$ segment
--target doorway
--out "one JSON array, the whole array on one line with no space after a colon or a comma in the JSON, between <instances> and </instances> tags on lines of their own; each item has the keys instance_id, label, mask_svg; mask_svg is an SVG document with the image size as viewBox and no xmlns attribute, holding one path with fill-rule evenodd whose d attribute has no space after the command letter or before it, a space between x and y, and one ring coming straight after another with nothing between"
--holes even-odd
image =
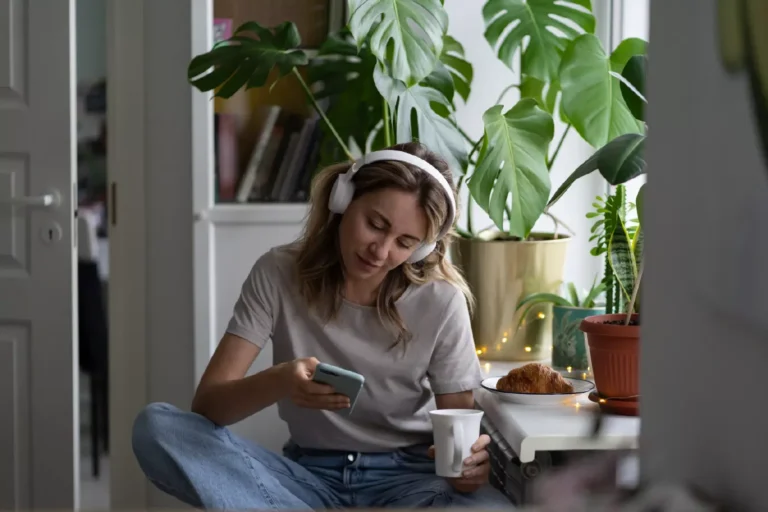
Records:
<instances>
[{"instance_id":1,"label":"doorway","mask_svg":"<svg viewBox=\"0 0 768 512\"><path fill-rule=\"evenodd\" d=\"M106 0L76 0L77 68L77 127L78 257L79 353L80 472L81 510L109 509L110 504L109 479L110 481L108 406L108 336L107 305L109 274L109 242L106 223L107 201L106 126L107 122L106 87L107 70L106 47Z\"/></svg>"}]
</instances>

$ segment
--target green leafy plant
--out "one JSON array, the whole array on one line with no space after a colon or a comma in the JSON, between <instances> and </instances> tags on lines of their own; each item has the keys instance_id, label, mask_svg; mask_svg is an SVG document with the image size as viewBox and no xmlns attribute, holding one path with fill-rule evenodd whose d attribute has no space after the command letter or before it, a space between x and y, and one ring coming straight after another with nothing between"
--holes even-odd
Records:
<instances>
[{"instance_id":1,"label":"green leafy plant","mask_svg":"<svg viewBox=\"0 0 768 512\"><path fill-rule=\"evenodd\" d=\"M600 298L606 290L606 286L604 282L598 282L596 277L591 286L583 295L579 293L574 283L570 282L566 285L564 293L560 294L541 292L531 294L521 299L516 308L516 312L524 308L524 312L520 317L519 323L522 323L532 308L537 305L544 304L551 304L565 307L580 308L588 309L597 307L600 303Z\"/></svg>"},{"instance_id":2,"label":"green leafy plant","mask_svg":"<svg viewBox=\"0 0 768 512\"><path fill-rule=\"evenodd\" d=\"M299 49L300 40L295 26L288 22L269 29L250 21L237 29L232 37L189 62L189 81L197 88L227 98L240 88L262 87L276 68L278 77L292 77L300 82L312 106L319 112L326 126L321 163L346 159L399 142L419 140L444 157L459 176L458 184L469 188L468 229L459 233L467 237L476 237L470 214L472 201L477 202L507 239L527 239L540 216L547 215L559 222L548 209L566 190L551 198L550 173L567 135L572 129L599 151L608 147L621 152L637 138L621 139L626 136L643 137L644 125L637 112L643 109L635 101L632 78L646 49L646 42L633 38L623 41L613 52L606 52L596 35L591 0L486 0L482 5L486 40L503 63L520 74L520 82L507 86L497 101L483 115L484 134L475 140L460 127L455 118L457 98L466 101L472 91L473 69L460 43L448 34L448 17L441 0L348 0L349 24L338 34L331 35L313 60ZM500 104L506 94L516 88L521 99L508 110ZM567 126L555 143L554 114ZM296 67L309 65L308 84ZM317 102L325 97L331 103L326 112Z\"/></svg>"},{"instance_id":3,"label":"green leafy plant","mask_svg":"<svg viewBox=\"0 0 768 512\"><path fill-rule=\"evenodd\" d=\"M624 184L646 172L646 162L644 156L645 134L628 133L618 136L600 148L573 172L551 198L548 207L560 199L575 181L594 172L598 171L614 189L604 198L599 196L593 204L594 210L588 213L587 217L594 220L590 241L596 242L590 254L605 257L604 276L602 282L605 287L606 299L606 314L626 313L627 325L633 313L639 313L639 297L643 266L644 232L642 226L645 183L640 187L635 203L628 202ZM645 73L647 58L643 55L636 55L627 59L622 72L623 80L618 88L629 111L639 122L643 119L646 100L644 96ZM637 218L628 217L634 210L637 214Z\"/></svg>"}]
</instances>

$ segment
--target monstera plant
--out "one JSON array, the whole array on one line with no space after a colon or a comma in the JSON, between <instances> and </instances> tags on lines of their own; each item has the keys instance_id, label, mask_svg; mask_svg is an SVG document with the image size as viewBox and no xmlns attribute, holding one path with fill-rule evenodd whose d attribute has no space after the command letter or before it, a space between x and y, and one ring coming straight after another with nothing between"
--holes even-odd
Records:
<instances>
[{"instance_id":1,"label":"monstera plant","mask_svg":"<svg viewBox=\"0 0 768 512\"><path fill-rule=\"evenodd\" d=\"M325 122L323 162L342 160L398 142L418 139L447 159L472 197L503 232L516 239L526 239L540 216L547 212L551 193L550 172L566 135L573 130L597 149L618 138L617 145L630 143L619 137L629 134L641 135L645 128L637 113L639 107L621 93L632 57L646 53L646 42L633 38L625 40L613 52L607 52L596 35L591 0L492 0L467 4L466 9L481 8L485 24L484 36L500 60L519 75L519 83L509 84L503 94L517 88L520 100L507 110L501 105L502 97L482 114L484 133L475 140L456 123L457 102L466 100L472 92L473 66L466 59L462 45L449 34L449 19L442 0L348 0L349 24L339 33L331 34L313 59L300 49L300 36L293 22L267 28L254 21L241 25L232 36L190 62L188 72L190 82L201 91L215 91L215 95L226 99L242 88L264 87L273 74L298 80ZM555 143L554 115L564 122L567 128ZM328 97L331 105L324 111L317 102ZM463 235L473 236L471 223ZM308 77L298 71L307 65Z\"/></svg>"},{"instance_id":2,"label":"monstera plant","mask_svg":"<svg viewBox=\"0 0 768 512\"><path fill-rule=\"evenodd\" d=\"M339 33L331 34L312 59L301 49L298 31L290 21L268 29L255 21L244 24L228 39L190 61L188 78L196 88L226 98L243 88L262 87L275 80L297 80L324 122L321 164L353 159L362 153L417 139L445 158L456 173L459 187L469 189L466 220L455 256L477 298L478 306L473 322L475 341L486 359L540 359L549 355L550 317L538 307L529 312L531 321L510 340L506 337L518 325L515 306L526 294L557 291L563 278L567 237L561 237L551 207L576 179L597 169L612 182L623 181L633 169L631 164L609 156L641 151L645 127L642 117L644 100L631 79L647 50L645 41L629 38L608 52L596 35L591 0L461 0L464 10L480 9L485 23L484 38L497 56L519 78L507 85L498 99L482 113L483 134L469 135L456 120L457 109L473 92L474 70L458 40L451 36L448 15L442 0L348 0L348 23ZM576 133L597 150L595 157L577 170L574 177L553 195L550 172L569 133ZM495 226L475 226L472 220L473 201L486 212ZM531 232L542 215L549 215L556 223L554 234ZM514 91L518 99L510 108L504 107L504 96ZM555 140L555 118L565 125ZM486 347L498 347L493 355Z\"/></svg>"}]
</instances>

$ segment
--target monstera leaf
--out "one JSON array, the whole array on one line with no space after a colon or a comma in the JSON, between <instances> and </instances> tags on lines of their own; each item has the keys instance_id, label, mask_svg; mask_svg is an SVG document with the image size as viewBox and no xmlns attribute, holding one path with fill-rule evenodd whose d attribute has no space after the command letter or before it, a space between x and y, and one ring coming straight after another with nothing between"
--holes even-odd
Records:
<instances>
[{"instance_id":1,"label":"monstera leaf","mask_svg":"<svg viewBox=\"0 0 768 512\"><path fill-rule=\"evenodd\" d=\"M621 73L631 56L645 54L646 43L640 39L632 38L624 40L614 51L610 57L606 55L598 38L590 34L585 34L574 40L568 47L562 59L560 70L560 85L562 92L562 107L568 119L581 136L594 147L599 148L618 136L630 133L642 133L644 125L633 116L622 97L619 80L611 73Z\"/></svg>"},{"instance_id":2,"label":"monstera leaf","mask_svg":"<svg viewBox=\"0 0 768 512\"><path fill-rule=\"evenodd\" d=\"M456 40L447 34L444 38L443 50L440 56L440 60L448 69L452 78L455 90L464 101L467 101L470 91L473 75L473 67L465 58L464 47Z\"/></svg>"},{"instance_id":3,"label":"monstera leaf","mask_svg":"<svg viewBox=\"0 0 768 512\"><path fill-rule=\"evenodd\" d=\"M644 173L646 164L644 157L645 136L638 134L625 134L613 140L594 153L571 174L556 191L547 205L547 209L559 200L575 181L598 170L608 183L615 186L622 184Z\"/></svg>"},{"instance_id":4,"label":"monstera leaf","mask_svg":"<svg viewBox=\"0 0 768 512\"><path fill-rule=\"evenodd\" d=\"M432 150L444 157L455 172L463 172L467 163L467 146L463 137L451 120L437 112L436 108L441 112L450 112L450 101L437 89L420 84L408 88L403 82L387 75L377 66L374 72L374 80L380 93L387 100L390 110L394 113L396 142L419 140Z\"/></svg>"},{"instance_id":5,"label":"monstera leaf","mask_svg":"<svg viewBox=\"0 0 768 512\"><path fill-rule=\"evenodd\" d=\"M621 73L622 77L633 87L631 88L624 83L620 84L622 95L630 111L637 120L644 120L644 111L646 101L644 97L645 93L645 70L648 63L647 56L643 55L637 55L630 58Z\"/></svg>"},{"instance_id":6,"label":"monstera leaf","mask_svg":"<svg viewBox=\"0 0 768 512\"><path fill-rule=\"evenodd\" d=\"M375 57L386 66L390 75L410 87L418 83L432 73L443 50L443 40L448 24L448 16L440 0L355 0L350 3L350 16L349 27L359 47L367 41Z\"/></svg>"},{"instance_id":7,"label":"monstera leaf","mask_svg":"<svg viewBox=\"0 0 768 512\"><path fill-rule=\"evenodd\" d=\"M237 28L232 37L216 44L211 51L193 58L188 66L188 79L193 86L204 92L219 88L215 95L224 98L229 98L241 88L254 88L264 86L271 71L276 67L281 76L291 73L295 67L307 64L307 56L303 51L295 49L300 45L300 38L297 28L293 23L285 22L271 29L266 28L254 22L248 22ZM252 37L248 33L255 33L259 39Z\"/></svg>"},{"instance_id":8,"label":"monstera leaf","mask_svg":"<svg viewBox=\"0 0 768 512\"><path fill-rule=\"evenodd\" d=\"M445 102L433 103L433 109L443 117L449 117L453 110L453 105L451 101L454 96L455 90L455 84L450 71L441 61L437 65L434 71L421 82L420 85L436 89L447 101Z\"/></svg>"},{"instance_id":9,"label":"monstera leaf","mask_svg":"<svg viewBox=\"0 0 768 512\"><path fill-rule=\"evenodd\" d=\"M540 79L527 75L522 76L519 89L521 98L531 98L535 100L540 108L552 114L552 111L545 100L544 90L546 85L546 83ZM551 108L555 108L553 104Z\"/></svg>"},{"instance_id":10,"label":"monstera leaf","mask_svg":"<svg viewBox=\"0 0 768 512\"><path fill-rule=\"evenodd\" d=\"M562 53L570 42L583 33L593 33L595 29L595 19L591 12L591 0L488 0L482 10L486 25L485 38L496 51L499 59L512 69L517 50L522 49L521 73L548 82L557 78ZM530 39L526 47L523 42L526 37Z\"/></svg>"},{"instance_id":11,"label":"monstera leaf","mask_svg":"<svg viewBox=\"0 0 768 512\"><path fill-rule=\"evenodd\" d=\"M499 229L503 229L503 222L506 211L509 220L508 233L514 237L526 238L543 211L550 191L550 180L546 163L548 147L554 135L554 123L551 116L538 107L535 100L528 98L521 100L504 114L502 105L493 106L485 112L483 118L485 129L484 140L477 164L468 184L473 198L489 215Z\"/></svg>"},{"instance_id":12,"label":"monstera leaf","mask_svg":"<svg viewBox=\"0 0 768 512\"><path fill-rule=\"evenodd\" d=\"M326 113L328 118L344 141L354 140L357 146L364 150L369 134L374 131L383 119L383 102L373 80L373 74L377 61L366 44L358 49L348 31L344 31L339 34L330 35L319 49L318 56L311 61L309 69L309 80L317 98L321 100L327 98L331 101ZM322 126L324 131L320 162L322 166L343 160L347 157L324 122Z\"/></svg>"}]
</instances>

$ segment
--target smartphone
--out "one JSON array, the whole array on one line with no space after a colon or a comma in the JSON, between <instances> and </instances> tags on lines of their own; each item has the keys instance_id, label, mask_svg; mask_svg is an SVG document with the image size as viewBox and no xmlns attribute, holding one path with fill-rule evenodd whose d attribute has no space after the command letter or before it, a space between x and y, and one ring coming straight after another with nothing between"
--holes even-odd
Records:
<instances>
[{"instance_id":1,"label":"smartphone","mask_svg":"<svg viewBox=\"0 0 768 512\"><path fill-rule=\"evenodd\" d=\"M349 416L352 412L359 394L364 384L364 377L360 374L331 365L323 363L319 363L316 367L314 372L313 381L324 384L330 385L338 393L347 396L350 400L350 407L334 411L345 416Z\"/></svg>"}]
</instances>

